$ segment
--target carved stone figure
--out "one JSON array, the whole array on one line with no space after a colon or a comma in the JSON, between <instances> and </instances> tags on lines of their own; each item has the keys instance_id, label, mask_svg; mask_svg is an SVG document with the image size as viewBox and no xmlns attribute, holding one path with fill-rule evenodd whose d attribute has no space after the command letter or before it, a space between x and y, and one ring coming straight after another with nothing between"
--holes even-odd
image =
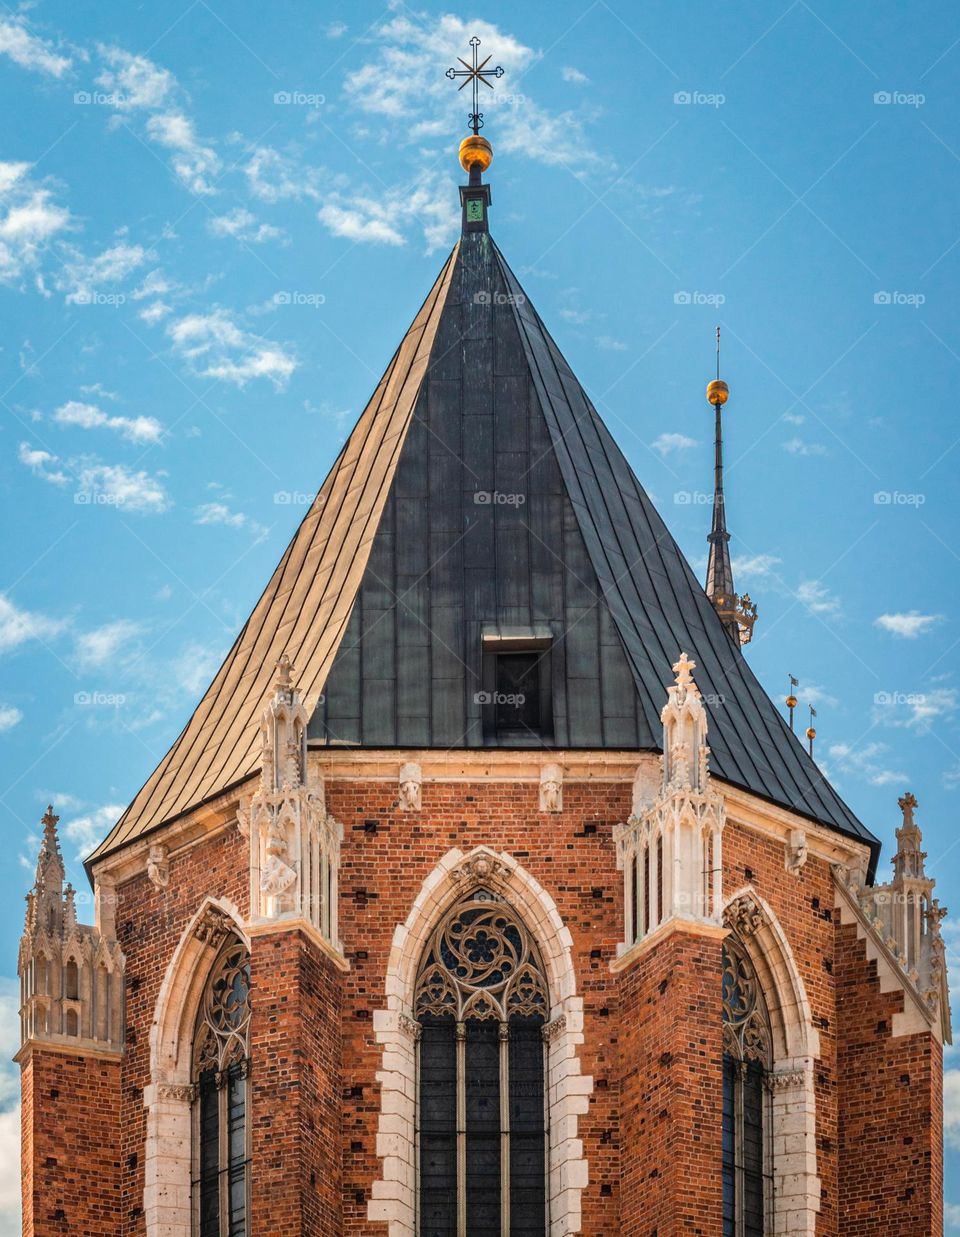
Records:
<instances>
[{"instance_id":1,"label":"carved stone figure","mask_svg":"<svg viewBox=\"0 0 960 1237\"><path fill-rule=\"evenodd\" d=\"M399 773L399 805L402 810L411 811L421 811L421 803L422 771L418 763L410 762L402 766Z\"/></svg>"},{"instance_id":2,"label":"carved stone figure","mask_svg":"<svg viewBox=\"0 0 960 1237\"><path fill-rule=\"evenodd\" d=\"M169 867L167 847L161 844L152 844L149 850L147 864L147 874L148 878L154 886L160 889L166 888L169 882Z\"/></svg>"},{"instance_id":3,"label":"carved stone figure","mask_svg":"<svg viewBox=\"0 0 960 1237\"><path fill-rule=\"evenodd\" d=\"M542 767L540 776L539 811L546 813L558 813L562 811L563 770L558 764L550 764Z\"/></svg>"}]
</instances>

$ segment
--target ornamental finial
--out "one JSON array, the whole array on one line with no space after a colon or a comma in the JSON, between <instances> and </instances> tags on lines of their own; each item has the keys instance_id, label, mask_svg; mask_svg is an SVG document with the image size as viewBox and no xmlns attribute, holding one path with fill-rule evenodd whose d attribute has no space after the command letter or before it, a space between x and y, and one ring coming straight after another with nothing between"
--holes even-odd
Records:
<instances>
[{"instance_id":1,"label":"ornamental finial","mask_svg":"<svg viewBox=\"0 0 960 1237\"><path fill-rule=\"evenodd\" d=\"M449 67L445 75L452 81L462 78L458 91L463 90L468 84L472 86L473 111L468 114L468 125L473 135L461 141L459 155L461 165L469 174L475 171L480 174L489 167L493 156L492 147L487 140L478 136L484 121L483 114L480 110L479 87L481 83L493 91L494 87L489 78L499 79L504 73L503 66L487 67L491 58L489 55L480 62L478 52L481 40L475 35L470 41L472 53L472 64L458 56L461 68Z\"/></svg>"}]
</instances>

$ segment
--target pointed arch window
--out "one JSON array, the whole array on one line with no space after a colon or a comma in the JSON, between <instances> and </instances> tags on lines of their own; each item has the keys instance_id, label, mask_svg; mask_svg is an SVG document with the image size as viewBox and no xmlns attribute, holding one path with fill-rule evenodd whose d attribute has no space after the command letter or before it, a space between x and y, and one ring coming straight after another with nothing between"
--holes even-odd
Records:
<instances>
[{"instance_id":1,"label":"pointed arch window","mask_svg":"<svg viewBox=\"0 0 960 1237\"><path fill-rule=\"evenodd\" d=\"M769 1096L767 1081L772 1065L772 1043L769 1017L756 971L744 946L732 935L724 942L722 970L723 1052L722 1175L723 1187L723 1237L761 1237L771 1229L767 1218L772 1214L772 1188Z\"/></svg>"},{"instance_id":2,"label":"pointed arch window","mask_svg":"<svg viewBox=\"0 0 960 1237\"><path fill-rule=\"evenodd\" d=\"M415 1011L419 1025L418 1152L420 1234L430 1237L544 1237L546 1230L546 1145L547 1141L544 1028L549 1009L543 965L530 935L507 902L482 887L459 900L438 924L425 950L418 977Z\"/></svg>"},{"instance_id":3,"label":"pointed arch window","mask_svg":"<svg viewBox=\"0 0 960 1237\"><path fill-rule=\"evenodd\" d=\"M194 1231L197 1237L247 1237L249 1184L248 1079L250 1005L250 960L245 945L233 939L223 947L211 972L200 1006L194 1039L194 1137L193 1196Z\"/></svg>"}]
</instances>

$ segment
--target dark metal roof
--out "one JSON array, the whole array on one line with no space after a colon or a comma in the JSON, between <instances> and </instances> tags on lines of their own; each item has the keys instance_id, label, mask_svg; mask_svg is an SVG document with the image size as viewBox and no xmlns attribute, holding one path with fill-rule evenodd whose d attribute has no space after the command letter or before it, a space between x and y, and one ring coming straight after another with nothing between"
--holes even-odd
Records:
<instances>
[{"instance_id":1,"label":"dark metal roof","mask_svg":"<svg viewBox=\"0 0 960 1237\"><path fill-rule=\"evenodd\" d=\"M225 663L176 743L89 863L227 788L258 768L258 723L276 660L285 651L295 665L300 692L319 703L310 726L313 740L381 747L478 747L497 741L483 734L479 702L482 641L490 632L547 631L552 638L553 730L549 748L659 748L659 714L681 650L697 662L696 680L710 710L711 765L716 776L869 844L879 845L830 787L759 685L662 521L487 232L464 233Z\"/></svg>"}]
</instances>

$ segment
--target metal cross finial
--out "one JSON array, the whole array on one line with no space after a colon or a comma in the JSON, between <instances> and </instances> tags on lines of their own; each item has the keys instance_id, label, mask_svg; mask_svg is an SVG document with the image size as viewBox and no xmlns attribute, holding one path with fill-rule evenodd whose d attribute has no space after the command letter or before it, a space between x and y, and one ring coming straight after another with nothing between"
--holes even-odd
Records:
<instances>
[{"instance_id":1,"label":"metal cross finial","mask_svg":"<svg viewBox=\"0 0 960 1237\"><path fill-rule=\"evenodd\" d=\"M478 134L483 124L483 115L479 110L479 83L486 84L492 91L494 87L488 76L500 79L505 70L499 65L491 69L484 68L492 57L488 56L478 64L478 50L481 40L475 36L470 41L472 52L472 66L461 57L457 58L464 67L460 69L453 67L447 69L446 75L450 80L464 79L458 90L460 90L472 82L473 110L468 116L468 124L474 134Z\"/></svg>"}]
</instances>

